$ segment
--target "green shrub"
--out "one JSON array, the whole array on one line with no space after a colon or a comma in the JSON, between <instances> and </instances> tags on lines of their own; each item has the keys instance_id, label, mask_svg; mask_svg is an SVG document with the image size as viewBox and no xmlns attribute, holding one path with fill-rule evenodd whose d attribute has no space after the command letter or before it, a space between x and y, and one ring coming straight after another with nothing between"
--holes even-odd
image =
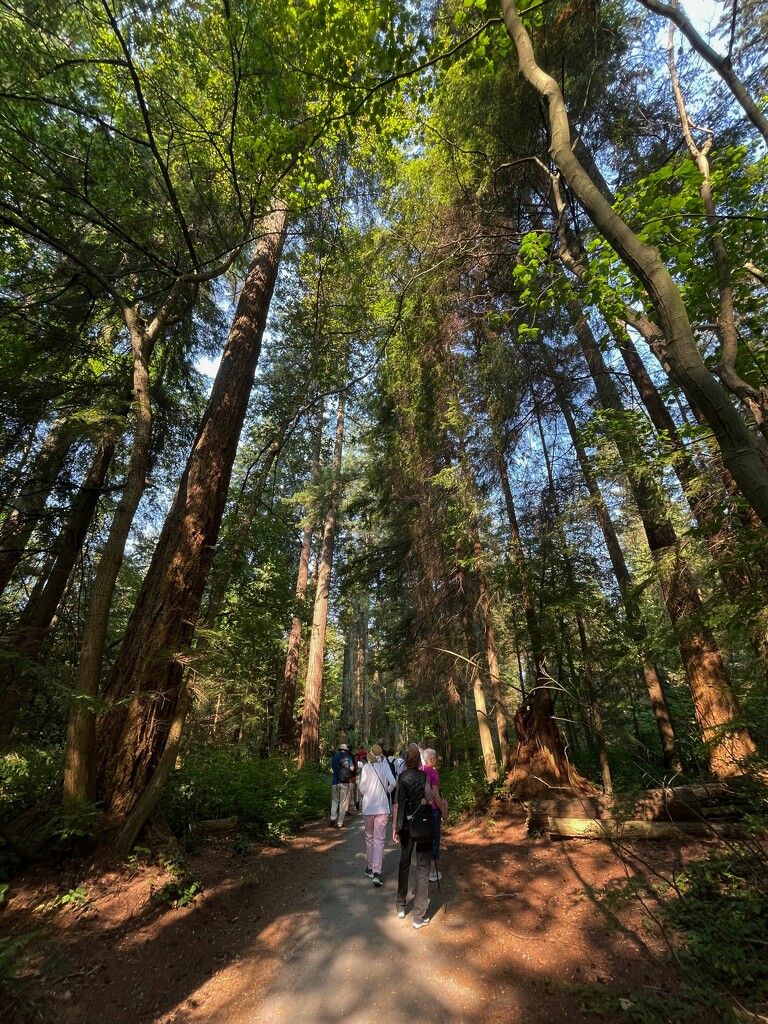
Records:
<instances>
[{"instance_id":1,"label":"green shrub","mask_svg":"<svg viewBox=\"0 0 768 1024\"><path fill-rule=\"evenodd\" d=\"M487 782L482 760L478 758L464 762L457 767L440 769L441 793L448 802L450 815L452 816L483 810L486 806L492 791Z\"/></svg>"},{"instance_id":2,"label":"green shrub","mask_svg":"<svg viewBox=\"0 0 768 1024\"><path fill-rule=\"evenodd\" d=\"M696 979L716 986L735 995L747 1004L765 1006L768 1002L768 957L766 953L766 937L768 933L768 865L761 852L746 850L741 852L735 848L714 851L706 859L692 863L675 880L675 896L665 900L663 914L683 941L678 956Z\"/></svg>"},{"instance_id":3,"label":"green shrub","mask_svg":"<svg viewBox=\"0 0 768 1024\"><path fill-rule=\"evenodd\" d=\"M180 769L170 777L160 807L176 835L189 835L198 821L238 815L238 827L252 835L271 840L279 840L295 832L302 823L322 817L330 804L330 771L313 768L297 771L294 760L276 756L263 760L250 759L239 751L207 749L186 754Z\"/></svg>"},{"instance_id":4,"label":"green shrub","mask_svg":"<svg viewBox=\"0 0 768 1024\"><path fill-rule=\"evenodd\" d=\"M60 748L41 748L33 746L22 746L13 751L0 755L0 825L10 820L16 815L36 803L55 788L61 776L62 752Z\"/></svg>"}]
</instances>

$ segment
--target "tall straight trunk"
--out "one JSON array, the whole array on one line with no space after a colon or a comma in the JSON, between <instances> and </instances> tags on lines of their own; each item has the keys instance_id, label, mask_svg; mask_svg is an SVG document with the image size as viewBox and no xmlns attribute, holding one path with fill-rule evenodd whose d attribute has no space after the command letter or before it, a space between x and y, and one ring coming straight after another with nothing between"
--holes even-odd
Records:
<instances>
[{"instance_id":1,"label":"tall straight trunk","mask_svg":"<svg viewBox=\"0 0 768 1024\"><path fill-rule=\"evenodd\" d=\"M307 518L303 526L295 595L296 604L288 638L277 738L278 746L289 747L293 745L295 733L295 723L294 719L304 610L309 573L309 567L313 530L313 523ZM311 482L315 486L319 473L323 426L322 407L319 414L312 459Z\"/></svg>"},{"instance_id":2,"label":"tall straight trunk","mask_svg":"<svg viewBox=\"0 0 768 1024\"><path fill-rule=\"evenodd\" d=\"M566 384L562 376L555 371L546 349L542 345L542 353L555 387L555 396L566 423L599 526L603 536L625 610L627 628L640 653L642 673L649 697L659 735L665 768L680 771L673 725L656 662L656 655L650 644L635 586L615 528L588 455L581 440L566 391Z\"/></svg>"},{"instance_id":3,"label":"tall straight trunk","mask_svg":"<svg viewBox=\"0 0 768 1024\"><path fill-rule=\"evenodd\" d=\"M327 625L333 558L336 535L336 520L341 494L341 473L344 432L345 397L342 390L339 395L329 500L324 529L313 615L312 628L308 657L298 761L299 768L311 763L320 763L320 713L322 698L325 639Z\"/></svg>"},{"instance_id":4,"label":"tall straight trunk","mask_svg":"<svg viewBox=\"0 0 768 1024\"><path fill-rule=\"evenodd\" d=\"M604 791L608 796L612 793L612 781L602 722L602 717L595 688L591 657L583 617L580 611L576 609L575 616L580 644L583 674L586 685L594 734L596 741ZM550 494L554 505L554 512L559 524L560 518L560 511L551 462L538 404L534 400L534 407L545 463ZM576 593L576 577L568 551L567 539L563 529L559 525L558 530L564 568L567 581L572 594Z\"/></svg>"},{"instance_id":5,"label":"tall straight trunk","mask_svg":"<svg viewBox=\"0 0 768 1024\"><path fill-rule=\"evenodd\" d=\"M754 509L764 524L768 525L768 468L763 462L754 436L732 404L726 392L707 367L696 345L687 312L678 288L656 249L643 243L614 210L592 181L573 151L568 118L562 94L557 82L537 65L530 38L517 12L514 0L502 0L501 4L505 25L518 53L521 72L547 103L550 129L550 153L569 186L598 230L647 290L664 336L663 353L672 376L691 402L702 411L722 452L723 460L736 481L745 499Z\"/></svg>"},{"instance_id":6,"label":"tall straight trunk","mask_svg":"<svg viewBox=\"0 0 768 1024\"><path fill-rule=\"evenodd\" d=\"M741 773L746 759L755 752L754 743L747 729L729 725L739 717L739 708L728 673L717 645L703 622L703 606L688 563L682 551L669 515L666 498L662 488L643 468L644 454L628 431L618 430L614 439L636 502L651 553L659 567L661 588L668 614L675 628L702 739L707 745L710 768L715 775L726 776ZM576 335L585 357L601 404L605 410L620 418L623 411L621 400L598 345L583 315L571 305L570 310Z\"/></svg>"},{"instance_id":7,"label":"tall straight trunk","mask_svg":"<svg viewBox=\"0 0 768 1024\"><path fill-rule=\"evenodd\" d=\"M349 623L346 627L344 633L345 638L343 662L341 729L348 734L355 726L355 714L354 710L355 698L355 673L357 649L355 628L353 623Z\"/></svg>"},{"instance_id":8,"label":"tall straight trunk","mask_svg":"<svg viewBox=\"0 0 768 1024\"><path fill-rule=\"evenodd\" d=\"M89 703L98 695L113 596L133 521L146 488L152 430L152 415L150 389L150 363L155 345L175 305L178 289L175 285L147 327L143 326L137 311L133 306L124 306L123 315L131 341L133 375L132 388L132 409L135 420L134 432L122 495L115 510L107 539L101 554L86 613L74 690L75 698L69 715L65 753L63 796L64 806L71 810L80 804L94 800L96 795L96 715Z\"/></svg>"},{"instance_id":9,"label":"tall straight trunk","mask_svg":"<svg viewBox=\"0 0 768 1024\"><path fill-rule=\"evenodd\" d=\"M95 799L95 759L96 717L89 703L98 693L113 595L133 519L146 487L152 424L150 393L149 362L153 341L141 328L137 319L132 321L133 379L133 406L136 423L124 488L113 517L108 537L101 554L86 613L74 692L77 698L70 711L65 752L64 787L64 805L69 809Z\"/></svg>"},{"instance_id":10,"label":"tall straight trunk","mask_svg":"<svg viewBox=\"0 0 768 1024\"><path fill-rule=\"evenodd\" d=\"M492 611L493 598L491 594L484 562L484 551L477 518L474 508L477 495L477 485L471 470L464 440L459 443L460 456L459 469L472 509L469 525L469 542L474 564L474 572L478 593L478 609L481 615L484 650L493 702L493 709L502 769L506 773L512 766L511 748L507 715L501 680Z\"/></svg>"},{"instance_id":11,"label":"tall straight trunk","mask_svg":"<svg viewBox=\"0 0 768 1024\"><path fill-rule=\"evenodd\" d=\"M50 427L17 495L9 502L10 510L0 527L0 593L4 592L25 552L31 534L43 515L45 507L75 439L72 422L67 417L59 417Z\"/></svg>"},{"instance_id":12,"label":"tall straight trunk","mask_svg":"<svg viewBox=\"0 0 768 1024\"><path fill-rule=\"evenodd\" d=\"M461 615L470 666L472 673L471 688L474 704L476 721L487 782L491 784L497 780L499 773L487 711L487 705L482 674L480 670L472 607L468 592L470 582L464 570L460 568L458 572L460 584Z\"/></svg>"},{"instance_id":13,"label":"tall straight trunk","mask_svg":"<svg viewBox=\"0 0 768 1024\"><path fill-rule=\"evenodd\" d=\"M5 648L20 660L8 675L5 688L0 699L0 739L5 740L11 735L19 712L34 682L24 663L39 654L54 624L57 610L63 597L95 512L115 449L115 439L109 436L101 439L88 471L73 501L68 518L57 544L47 577L33 592L19 618L15 631Z\"/></svg>"},{"instance_id":14,"label":"tall straight trunk","mask_svg":"<svg viewBox=\"0 0 768 1024\"><path fill-rule=\"evenodd\" d=\"M17 649L22 656L33 657L38 653L48 635L75 564L82 551L86 535L93 519L99 498L102 494L109 467L115 451L115 439L111 434L100 439L88 471L73 501L64 527L55 545L56 557L46 580L38 596L34 601L30 600L20 616L18 626L19 643Z\"/></svg>"},{"instance_id":15,"label":"tall straight trunk","mask_svg":"<svg viewBox=\"0 0 768 1024\"><path fill-rule=\"evenodd\" d=\"M165 522L106 689L106 696L112 707L98 725L98 787L108 822L120 819L135 807L161 760L182 690L183 676L223 514L235 454L247 408L287 226L287 210L280 206L262 220L262 236L256 244L214 385L177 492Z\"/></svg>"},{"instance_id":16,"label":"tall straight trunk","mask_svg":"<svg viewBox=\"0 0 768 1024\"><path fill-rule=\"evenodd\" d=\"M478 605L482 618L485 641L485 650L492 696L494 701L494 717L499 743L500 758L503 770L508 772L512 765L511 749L505 702L502 689L498 656L492 612L492 599L485 570L483 558L483 547L480 537L476 519L471 525L471 539L479 596Z\"/></svg>"},{"instance_id":17,"label":"tall straight trunk","mask_svg":"<svg viewBox=\"0 0 768 1024\"><path fill-rule=\"evenodd\" d=\"M554 716L555 704L552 689L552 680L546 668L546 659L538 612L534 602L526 558L518 523L505 457L498 430L492 417L494 456L505 502L509 527L509 544L511 560L516 570L535 674L535 685L525 698L515 717L515 730L518 742L526 747L525 751L518 750L516 762L522 771L529 763L537 774L548 774L557 784L568 784L572 773L568 764L562 739Z\"/></svg>"},{"instance_id":18,"label":"tall straight trunk","mask_svg":"<svg viewBox=\"0 0 768 1024\"><path fill-rule=\"evenodd\" d=\"M303 526L295 594L296 608L292 621L288 639L286 658L283 675L283 683L278 731L278 746L289 747L293 744L295 729L294 714L295 708L303 623L303 608L306 600L312 537L312 525L308 520Z\"/></svg>"},{"instance_id":19,"label":"tall straight trunk","mask_svg":"<svg viewBox=\"0 0 768 1024\"><path fill-rule=\"evenodd\" d=\"M357 653L357 664L356 671L362 711L362 733L366 744L370 742L371 732L371 682L369 672L369 646L368 637L369 615L369 602L367 593L361 601L358 613L358 629L359 645Z\"/></svg>"}]
</instances>

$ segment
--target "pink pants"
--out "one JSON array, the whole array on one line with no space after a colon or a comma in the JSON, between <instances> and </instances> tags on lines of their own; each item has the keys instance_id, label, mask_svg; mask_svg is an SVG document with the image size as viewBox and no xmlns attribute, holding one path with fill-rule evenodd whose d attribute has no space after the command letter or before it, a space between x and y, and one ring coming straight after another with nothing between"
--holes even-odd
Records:
<instances>
[{"instance_id":1,"label":"pink pants","mask_svg":"<svg viewBox=\"0 0 768 1024\"><path fill-rule=\"evenodd\" d=\"M376 875L381 873L387 822L390 814L377 814L375 815L364 815L364 821L366 844L367 865Z\"/></svg>"}]
</instances>

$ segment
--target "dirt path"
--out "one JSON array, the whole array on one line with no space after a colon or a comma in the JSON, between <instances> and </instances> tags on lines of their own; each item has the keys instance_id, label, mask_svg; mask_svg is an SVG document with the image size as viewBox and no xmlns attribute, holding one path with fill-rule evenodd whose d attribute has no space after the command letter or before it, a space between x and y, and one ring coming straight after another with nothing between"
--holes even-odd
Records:
<instances>
[{"instance_id":1,"label":"dirt path","mask_svg":"<svg viewBox=\"0 0 768 1024\"><path fill-rule=\"evenodd\" d=\"M430 926L418 931L395 914L398 849L388 842L383 868L384 886L377 889L366 877L362 819L352 818L341 832L317 822L289 844L241 855L228 838L211 841L189 863L205 890L191 905L175 911L149 897L168 877L156 866L65 876L32 871L19 882L0 921L3 930L18 934L37 931L27 975L9 1019L24 1024L41 1021L63 1024L356 1024L374 1019L417 1020L422 1024L507 1024L511 1021L614 1024L642 1018L626 1012L650 993L674 992L675 980L663 964L663 945L648 929L637 903L622 911L619 919L594 893L653 869L667 872L687 854L671 844L647 845L620 858L604 844L584 841L553 843L528 837L519 811L490 823L468 822L453 828L444 841L442 893L431 884ZM43 915L34 907L79 884L88 893L86 902Z\"/></svg>"},{"instance_id":2,"label":"dirt path","mask_svg":"<svg viewBox=\"0 0 768 1024\"><path fill-rule=\"evenodd\" d=\"M452 1023L472 1019L477 993L454 977L451 947L443 948L440 941L443 930L461 927L459 913L446 914L445 900L440 897L436 883L431 885L430 926L417 932L412 927L412 914L401 920L396 917L395 902L399 849L390 844L385 853L382 874L384 885L377 888L364 874L366 859L362 818L349 819L328 860L328 874L318 882L313 912L300 931L291 937L283 968L259 1005L256 1014L247 1019L259 1024L329 1024L340 1021L356 1024L378 1020L406 1019Z\"/></svg>"}]
</instances>

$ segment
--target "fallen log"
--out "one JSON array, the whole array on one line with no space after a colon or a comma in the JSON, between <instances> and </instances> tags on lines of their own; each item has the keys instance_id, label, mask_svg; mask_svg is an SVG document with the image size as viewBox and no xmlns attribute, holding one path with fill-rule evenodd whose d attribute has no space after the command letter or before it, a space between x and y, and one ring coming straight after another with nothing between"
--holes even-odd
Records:
<instances>
[{"instance_id":1,"label":"fallen log","mask_svg":"<svg viewBox=\"0 0 768 1024\"><path fill-rule=\"evenodd\" d=\"M529 831L547 831L554 835L581 836L631 835L635 838L724 834L728 823L733 823L754 809L762 801L768 807L768 791L755 777L744 776L716 782L662 788L614 797L580 795L530 801L526 806Z\"/></svg>"},{"instance_id":2,"label":"fallen log","mask_svg":"<svg viewBox=\"0 0 768 1024\"><path fill-rule=\"evenodd\" d=\"M200 827L202 831L209 833L214 833L227 831L236 827L238 822L238 816L236 815L222 819L211 819L199 821Z\"/></svg>"},{"instance_id":3,"label":"fallen log","mask_svg":"<svg viewBox=\"0 0 768 1024\"><path fill-rule=\"evenodd\" d=\"M623 821L567 818L548 818L547 830L551 837L603 839L677 839L731 837L743 835L746 830L733 822L668 822L636 820Z\"/></svg>"}]
</instances>

